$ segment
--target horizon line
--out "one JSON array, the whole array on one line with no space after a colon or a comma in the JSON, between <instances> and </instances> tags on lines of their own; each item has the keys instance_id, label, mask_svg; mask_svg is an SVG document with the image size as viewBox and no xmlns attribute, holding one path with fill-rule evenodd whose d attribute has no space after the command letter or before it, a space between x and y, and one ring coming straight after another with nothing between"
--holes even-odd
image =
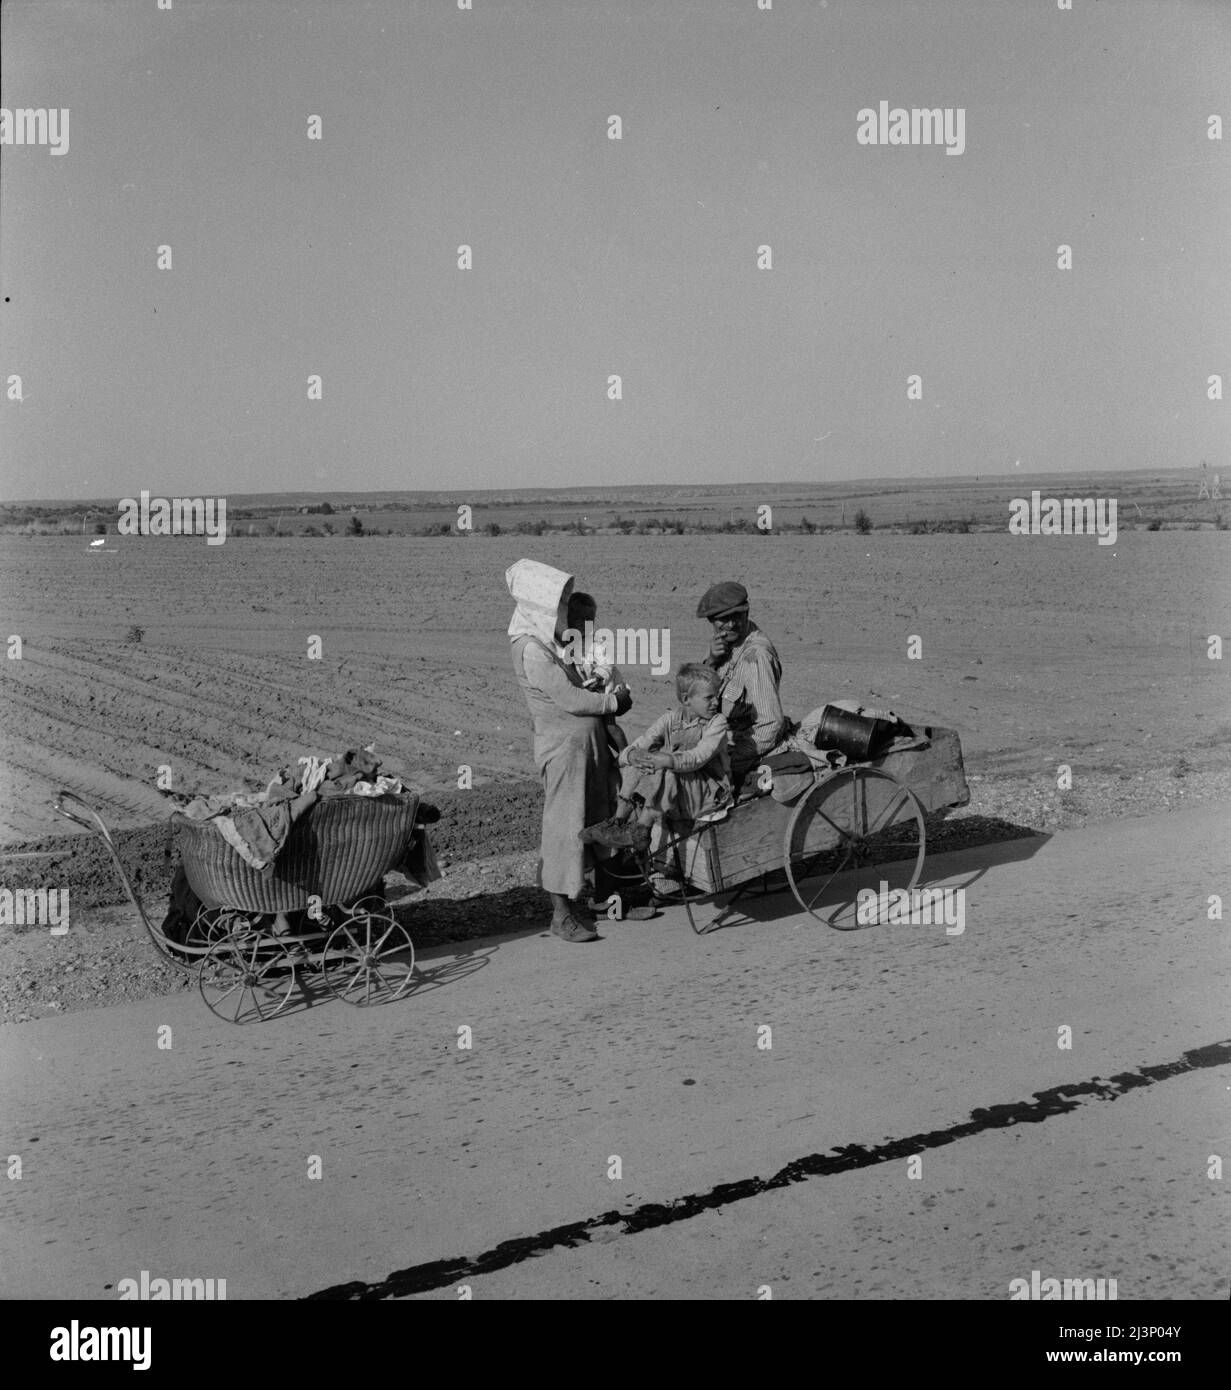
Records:
<instances>
[{"instance_id":1,"label":"horizon line","mask_svg":"<svg viewBox=\"0 0 1231 1390\"><path fill-rule=\"evenodd\" d=\"M1200 464L1186 466L1118 468L1093 468L1069 471L1045 470L1030 472L948 474L922 478L898 475L879 475L863 478L822 480L797 479L683 483L631 482L566 486L480 487L447 489L380 489L315 491L295 489L274 489L264 492L235 492L203 493L199 496L254 499L284 497L332 499L337 498L358 499L366 496L447 497L490 495L540 494L535 501L584 493L612 494L630 488L694 492L734 489L806 487L839 487L893 483L901 485L936 486L954 482L992 482L1002 477L1019 479L1147 474L1156 475L1200 473ZM79 496L0 499L0 507L70 505L119 505L113 497ZM143 490L155 496L150 488L139 489L135 501Z\"/></svg>"}]
</instances>

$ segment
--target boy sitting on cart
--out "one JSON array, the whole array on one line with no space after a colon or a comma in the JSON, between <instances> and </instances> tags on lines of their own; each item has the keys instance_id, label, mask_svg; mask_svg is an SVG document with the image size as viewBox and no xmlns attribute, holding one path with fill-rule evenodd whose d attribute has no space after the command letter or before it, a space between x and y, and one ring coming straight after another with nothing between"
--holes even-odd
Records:
<instances>
[{"instance_id":1,"label":"boy sitting on cart","mask_svg":"<svg viewBox=\"0 0 1231 1390\"><path fill-rule=\"evenodd\" d=\"M652 827L665 818L674 821L695 821L732 804L727 718L719 710L719 679L713 668L700 664L685 664L675 676L679 704L661 716L648 730L625 748L618 759L623 771L615 816L581 831L581 841L614 847L630 847L643 854L649 848Z\"/></svg>"}]
</instances>

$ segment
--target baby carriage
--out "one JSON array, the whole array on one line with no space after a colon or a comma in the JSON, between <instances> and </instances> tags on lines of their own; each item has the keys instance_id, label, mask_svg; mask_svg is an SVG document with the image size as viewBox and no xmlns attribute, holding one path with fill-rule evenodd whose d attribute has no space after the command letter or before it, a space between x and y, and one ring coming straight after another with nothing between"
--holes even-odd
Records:
<instances>
[{"instance_id":1,"label":"baby carriage","mask_svg":"<svg viewBox=\"0 0 1231 1390\"><path fill-rule=\"evenodd\" d=\"M199 904L180 940L154 926L117 852L111 832L98 812L72 793L61 790L53 803L57 813L103 838L128 896L159 955L176 969L195 976L203 999L214 1014L236 1025L271 1018L286 1008L298 986L315 982L352 1005L368 1006L404 997L415 981L414 947L408 932L397 920L381 891L384 874L400 865L422 869L427 879L438 875L416 793L321 798L294 822L269 874L252 868L212 824L175 813L170 828L180 851L185 879ZM293 928L288 914L296 914L298 930Z\"/></svg>"}]
</instances>

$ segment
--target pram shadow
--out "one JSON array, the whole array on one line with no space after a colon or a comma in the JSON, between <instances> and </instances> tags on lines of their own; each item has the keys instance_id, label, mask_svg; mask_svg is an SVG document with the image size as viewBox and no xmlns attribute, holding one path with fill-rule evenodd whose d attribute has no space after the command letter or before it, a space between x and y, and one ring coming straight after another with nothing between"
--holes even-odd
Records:
<instances>
[{"instance_id":1,"label":"pram shadow","mask_svg":"<svg viewBox=\"0 0 1231 1390\"><path fill-rule=\"evenodd\" d=\"M945 849L943 836L926 857L917 889L926 889L944 881L948 887L968 890L993 867L1031 859L1052 836L996 818L970 817L964 823L964 834L979 837L957 849ZM689 900L699 934L705 935L754 923L771 923L804 915L781 869L732 891ZM815 906L819 915L852 901L867 875L848 874L838 876ZM681 900L661 902L662 909L685 913ZM847 930L868 930L875 926L874 922Z\"/></svg>"},{"instance_id":2,"label":"pram shadow","mask_svg":"<svg viewBox=\"0 0 1231 1390\"><path fill-rule=\"evenodd\" d=\"M494 945L469 946L465 943L454 943L425 948L424 952L416 951L412 981L404 991L386 998L374 999L363 1008L382 1008L402 1003L433 990L460 982L485 967L498 948ZM296 971L296 994L287 1005L277 1011L276 1019L289 1018L322 1005L334 1005L339 1008L354 1007L336 998L319 974L311 971ZM425 960L427 950L449 954L449 958Z\"/></svg>"},{"instance_id":3,"label":"pram shadow","mask_svg":"<svg viewBox=\"0 0 1231 1390\"><path fill-rule=\"evenodd\" d=\"M415 982L402 998L409 998L459 982L486 967L498 948L494 945L475 947L467 946L463 943L455 943L452 947L445 945L430 949L453 952L451 958L426 964L422 963L423 958L419 957L416 964Z\"/></svg>"}]
</instances>

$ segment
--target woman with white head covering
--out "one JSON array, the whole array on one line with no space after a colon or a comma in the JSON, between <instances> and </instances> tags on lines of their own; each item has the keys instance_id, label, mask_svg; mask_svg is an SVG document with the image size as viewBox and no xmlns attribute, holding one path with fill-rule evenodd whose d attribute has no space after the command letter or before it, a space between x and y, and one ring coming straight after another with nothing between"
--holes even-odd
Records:
<instances>
[{"instance_id":1,"label":"woman with white head covering","mask_svg":"<svg viewBox=\"0 0 1231 1390\"><path fill-rule=\"evenodd\" d=\"M633 701L626 685L607 693L586 690L576 669L563 659L562 637L571 626L567 605L575 584L572 576L539 562L521 559L506 571L506 584L517 605L509 629L514 670L529 708L534 726L534 753L545 791L539 882L553 900L552 932L567 941L597 940L586 911L577 900L583 891L586 847L577 837L584 827L609 817L613 803L616 778L602 717L625 714Z\"/></svg>"}]
</instances>

